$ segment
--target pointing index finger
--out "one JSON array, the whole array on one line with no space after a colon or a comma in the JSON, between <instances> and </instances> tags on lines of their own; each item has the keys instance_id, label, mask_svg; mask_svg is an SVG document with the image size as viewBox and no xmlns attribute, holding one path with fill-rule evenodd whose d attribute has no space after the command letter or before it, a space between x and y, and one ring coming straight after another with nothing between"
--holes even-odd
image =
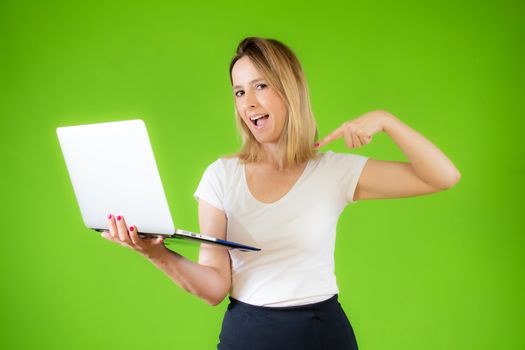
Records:
<instances>
[{"instance_id":1,"label":"pointing index finger","mask_svg":"<svg viewBox=\"0 0 525 350\"><path fill-rule=\"evenodd\" d=\"M331 133L325 137L317 144L317 148L319 148L343 136L343 126L341 126Z\"/></svg>"}]
</instances>

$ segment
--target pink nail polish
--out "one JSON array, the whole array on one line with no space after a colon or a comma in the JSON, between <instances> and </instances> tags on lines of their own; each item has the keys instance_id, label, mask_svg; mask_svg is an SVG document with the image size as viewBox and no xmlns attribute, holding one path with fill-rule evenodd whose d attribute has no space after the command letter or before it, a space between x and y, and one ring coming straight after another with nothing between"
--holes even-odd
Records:
<instances>
[{"instance_id":1,"label":"pink nail polish","mask_svg":"<svg viewBox=\"0 0 525 350\"><path fill-rule=\"evenodd\" d=\"M134 231L134 227L132 225L130 228L130 231Z\"/></svg>"},{"instance_id":2,"label":"pink nail polish","mask_svg":"<svg viewBox=\"0 0 525 350\"><path fill-rule=\"evenodd\" d=\"M117 218L117 221L119 221L123 218L119 215L115 218Z\"/></svg>"},{"instance_id":3,"label":"pink nail polish","mask_svg":"<svg viewBox=\"0 0 525 350\"><path fill-rule=\"evenodd\" d=\"M314 146L316 148L320 147L319 146L319 143L315 143Z\"/></svg>"},{"instance_id":4,"label":"pink nail polish","mask_svg":"<svg viewBox=\"0 0 525 350\"><path fill-rule=\"evenodd\" d=\"M112 214L109 214L108 217L108 219L112 219L113 215L112 217Z\"/></svg>"}]
</instances>

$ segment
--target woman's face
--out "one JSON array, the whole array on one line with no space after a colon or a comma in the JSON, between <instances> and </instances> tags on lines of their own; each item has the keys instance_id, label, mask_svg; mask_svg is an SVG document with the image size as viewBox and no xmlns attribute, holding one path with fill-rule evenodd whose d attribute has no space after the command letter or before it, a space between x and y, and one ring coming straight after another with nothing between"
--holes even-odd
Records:
<instances>
[{"instance_id":1,"label":"woman's face","mask_svg":"<svg viewBox=\"0 0 525 350\"><path fill-rule=\"evenodd\" d=\"M234 95L236 109L238 113L251 132L259 143L276 143L281 135L287 116L287 110L286 105L275 89L269 86L267 80L258 72L256 68L248 57L244 56L236 62L232 70L233 91Z\"/></svg>"}]
</instances>

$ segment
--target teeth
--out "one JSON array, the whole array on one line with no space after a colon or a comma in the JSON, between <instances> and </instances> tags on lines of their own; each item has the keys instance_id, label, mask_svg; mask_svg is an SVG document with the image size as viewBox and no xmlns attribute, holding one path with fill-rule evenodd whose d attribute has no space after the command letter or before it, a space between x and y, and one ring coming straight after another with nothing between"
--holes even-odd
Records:
<instances>
[{"instance_id":1,"label":"teeth","mask_svg":"<svg viewBox=\"0 0 525 350\"><path fill-rule=\"evenodd\" d=\"M250 120L254 121L263 117L267 115L268 114L258 114L260 115L255 115L251 117L250 116Z\"/></svg>"}]
</instances>

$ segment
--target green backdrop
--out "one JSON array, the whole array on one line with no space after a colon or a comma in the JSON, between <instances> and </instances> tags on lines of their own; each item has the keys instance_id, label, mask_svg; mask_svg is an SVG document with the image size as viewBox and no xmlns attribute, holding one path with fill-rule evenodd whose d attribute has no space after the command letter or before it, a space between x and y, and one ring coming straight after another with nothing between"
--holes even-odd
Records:
<instances>
[{"instance_id":1,"label":"green backdrop","mask_svg":"<svg viewBox=\"0 0 525 350\"><path fill-rule=\"evenodd\" d=\"M336 252L336 271L342 304L354 328L361 349L525 349L525 301L523 210L524 149L520 137L525 125L521 100L524 94L524 10L519 1L399 1L353 2L219 1L181 3L166 1L4 1L0 2L0 64L1 192L2 238L0 244L0 349L214 349L227 302L213 308L181 290L141 256L101 238L83 225L55 132L58 126L141 118L146 122L172 213L179 227L197 231L197 204L192 195L206 166L220 156L235 152L240 144L233 118L234 105L228 77L228 64L240 39L252 35L276 38L288 44L302 61L309 83L313 107L322 137L345 121L374 109L386 109L430 139L450 157L463 176L454 188L430 196L361 202L347 207L339 222ZM401 160L406 159L385 134L376 136L369 146L350 151L339 141L325 148L340 152L353 152L380 159ZM197 259L198 246L185 244L171 248L190 258Z\"/></svg>"}]
</instances>

